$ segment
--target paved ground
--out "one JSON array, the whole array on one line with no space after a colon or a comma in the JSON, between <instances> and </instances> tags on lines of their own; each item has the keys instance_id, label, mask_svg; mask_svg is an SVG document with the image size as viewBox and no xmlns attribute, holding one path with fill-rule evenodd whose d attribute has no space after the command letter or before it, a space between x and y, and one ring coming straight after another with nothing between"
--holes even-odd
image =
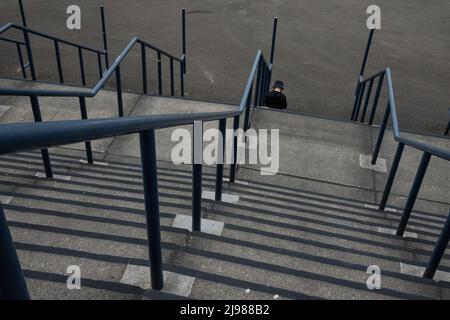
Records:
<instances>
[{"instance_id":1,"label":"paved ground","mask_svg":"<svg viewBox=\"0 0 450 320\"><path fill-rule=\"evenodd\" d=\"M349 118L353 91L368 32L365 27L366 9L370 1L257 0L252 1L158 0L152 2L137 0L123 1L111 0L106 3L111 54L114 58L135 34L173 53L180 53L180 9L185 6L188 11L188 94L194 97L213 99L231 103L239 101L256 50L261 47L268 54L270 44L271 18L275 15L280 18L278 45L274 77L285 80L291 109L308 113L332 116L344 119ZM450 81L449 66L450 2L434 0L428 1L413 0L406 2L381 0L376 3L382 7L382 30L376 34L367 72L372 72L387 66L392 68L402 127L441 133L447 122L447 110L450 105L448 88ZM98 6L103 2L95 0L76 0L82 9L82 31L68 31L65 27L65 10L73 1L25 1L30 25L37 29L99 48L100 35ZM55 80L56 71L51 42L34 42L38 73L41 78ZM125 86L135 90L140 89L139 57L137 51L124 65ZM16 62L12 60L16 51L1 44L0 74L18 75ZM15 0L3 0L0 4L0 23L19 22L18 8ZM66 80L79 81L77 62L71 62L71 57L76 58L76 53L62 48ZM86 62L93 66L87 71L92 80L96 74L95 60L86 56Z\"/></svg>"}]
</instances>

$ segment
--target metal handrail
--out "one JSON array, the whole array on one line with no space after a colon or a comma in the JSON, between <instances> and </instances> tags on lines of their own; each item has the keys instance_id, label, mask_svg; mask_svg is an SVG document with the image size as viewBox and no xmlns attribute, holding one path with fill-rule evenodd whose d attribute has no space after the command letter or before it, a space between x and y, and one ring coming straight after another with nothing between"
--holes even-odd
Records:
<instances>
[{"instance_id":1,"label":"metal handrail","mask_svg":"<svg viewBox=\"0 0 450 320\"><path fill-rule=\"evenodd\" d=\"M226 119L234 118L233 127L236 131L240 123L240 117L244 114L243 129L249 128L250 116L249 110L252 106L255 107L263 103L265 92L268 88L271 65L267 64L260 49L257 53L238 109L232 111L189 114L177 114L135 117L91 120L72 120L31 123L5 124L0 125L0 154L39 148L44 148L134 133L139 133L143 181L145 207L152 288L159 290L164 287L162 261L158 186L157 179L155 129L191 124L197 121L205 122L219 120L219 127L223 138L222 149L222 156L225 149L225 137ZM21 270L8 228L4 218L4 213L0 204L0 236L6 241L0 242L2 259L1 267L6 270L10 276L6 280L4 291L16 299L29 299L29 294ZM192 231L201 231L202 164L193 163L192 214ZM221 200L223 177L223 164L218 160L216 171L216 200ZM234 158L230 170L230 182L233 182L237 164L237 137L233 141ZM253 96L253 88L258 94Z\"/></svg>"},{"instance_id":2,"label":"metal handrail","mask_svg":"<svg viewBox=\"0 0 450 320\"><path fill-rule=\"evenodd\" d=\"M397 236L403 236L407 226L417 197L432 155L445 160L450 161L450 150L448 150L438 147L406 137L404 137L398 123L397 109L390 67L386 69L367 78L359 77L351 120L358 121L359 115L364 94L366 94L366 98L362 110L360 121L364 123L369 100L371 96L371 92L374 82L378 79L377 89L368 123L369 125L373 125L373 119L378 105L378 101L384 77L387 79L387 84L388 104L384 114L378 137L372 157L372 164L376 164L389 118L391 119L392 130L394 140L398 142L397 148L379 206L379 210L385 210L390 193L401 159L405 145L423 152L421 160L404 208L396 233ZM433 279L450 239L450 211L426 268L423 277ZM368 89L366 93L366 84L369 83Z\"/></svg>"}]
</instances>

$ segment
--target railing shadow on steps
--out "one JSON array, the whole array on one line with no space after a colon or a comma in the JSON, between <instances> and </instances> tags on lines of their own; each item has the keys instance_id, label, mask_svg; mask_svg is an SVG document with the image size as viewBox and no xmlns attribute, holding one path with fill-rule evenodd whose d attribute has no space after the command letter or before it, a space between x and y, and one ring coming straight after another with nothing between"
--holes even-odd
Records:
<instances>
[{"instance_id":1,"label":"railing shadow on steps","mask_svg":"<svg viewBox=\"0 0 450 320\"><path fill-rule=\"evenodd\" d=\"M0 95L13 96L28 96L30 99L33 115L35 122L39 122L43 121L38 98L43 96L50 97L79 97L81 119L88 119L86 103L86 98L91 98L96 96L113 74L115 74L116 80L117 101L118 107L118 117L124 117L122 90L122 80L120 65L134 46L140 45L142 79L143 85L143 94L148 94L147 55L146 50L149 49L155 51L157 56L158 84L158 94L163 95L162 78L162 58L163 56L169 59L170 85L170 95L175 96L174 63L179 63L180 85L180 96L184 97L184 85L186 73L186 28L185 9L182 9L182 56L178 58L155 46L136 37L133 38L113 63L109 67L105 25L105 18L103 6L101 7L102 27L105 51L101 51L70 42L36 31L30 29L25 26L20 26L10 23L0 28L0 34L10 29L15 29L23 31L25 42L21 42L9 39L6 41L15 43L18 47L18 51L22 66L22 71L26 76L25 69L23 65L23 58L20 49L21 44L26 46L27 50L32 78L32 80L36 80L33 58L29 37L30 32L31 33L44 38L50 39L54 41L59 75L61 83L64 83L59 49L59 43L63 43L78 48L80 63L80 71L82 75L82 84L85 85L84 67L82 49L96 53L98 57L100 79L93 88L89 89L81 88L77 90L45 89L21 88L8 88L0 87ZM41 152L44 164L45 173L48 178L53 178L53 173L51 167L50 157L47 149L42 149ZM93 164L93 155L91 141L85 141L86 155L88 163ZM105 62L107 69L103 73L101 56L105 57ZM21 10L24 23L26 26L26 22L23 12L23 8L21 5Z\"/></svg>"},{"instance_id":2,"label":"railing shadow on steps","mask_svg":"<svg viewBox=\"0 0 450 320\"><path fill-rule=\"evenodd\" d=\"M209 121L219 121L219 128L223 138L220 155L216 167L215 201L221 201L224 168L223 160L226 143L225 138L226 120L233 117L233 128L235 132L242 126L243 132L249 128L252 114L250 109L263 105L266 93L269 89L274 55L277 23L277 18L274 18L271 54L269 64L259 49L257 53L238 109L233 111L190 114L162 115L92 120L72 120L0 125L0 154L4 154L40 148L46 150L50 147L135 133L139 133L146 220L149 249L151 284L153 289L163 289L163 279L158 188L155 130L158 129ZM28 299L29 295L3 211L0 205L0 236L2 240L0 244L0 294L5 298ZM193 163L192 180L192 231L201 231L202 171L202 164ZM232 147L232 162L230 166L230 183L234 183L237 166L237 154L238 136L233 134ZM145 44L135 37L103 77L103 82L115 71L131 47L137 43ZM67 94L83 97L94 95L101 88L101 82L88 93L76 92L67 92ZM57 91L39 90L32 90L32 95L58 96ZM11 90L0 89L2 93L9 92L17 95L30 94L29 89L19 89ZM182 69L186 59L180 59Z\"/></svg>"},{"instance_id":3,"label":"railing shadow on steps","mask_svg":"<svg viewBox=\"0 0 450 320\"><path fill-rule=\"evenodd\" d=\"M375 147L372 154L371 164L375 165L377 161L389 119L391 119L392 131L394 140L398 143L396 151L379 206L379 211L384 211L387 203L394 180L399 166L403 151L406 145L422 152L422 158L404 208L401 219L396 231L396 235L402 237L406 228L430 160L432 156L438 157L448 161L450 160L450 151L406 137L402 133L399 127L397 114L397 110L390 67L368 77L364 77L364 70L373 34L373 30L371 30L356 90L351 118L352 121L365 123L367 114L374 85L376 82L376 89L367 123L370 126L372 126L379 102L380 95L383 85L384 80L386 77L387 89L387 105L383 117ZM432 279L435 274L445 250L450 240L450 211L448 216L424 273L423 277Z\"/></svg>"}]
</instances>

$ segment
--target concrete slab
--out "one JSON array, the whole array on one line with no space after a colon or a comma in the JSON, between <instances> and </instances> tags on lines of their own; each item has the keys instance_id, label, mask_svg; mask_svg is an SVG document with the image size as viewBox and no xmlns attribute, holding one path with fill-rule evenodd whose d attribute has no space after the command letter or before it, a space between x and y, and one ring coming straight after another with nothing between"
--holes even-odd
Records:
<instances>
[{"instance_id":1,"label":"concrete slab","mask_svg":"<svg viewBox=\"0 0 450 320\"><path fill-rule=\"evenodd\" d=\"M372 170L378 172L385 173L387 172L386 159L381 158L379 157L374 165L371 162L372 156L370 155L360 154L359 159L360 167L366 169Z\"/></svg>"},{"instance_id":2,"label":"concrete slab","mask_svg":"<svg viewBox=\"0 0 450 320\"><path fill-rule=\"evenodd\" d=\"M279 161L279 173L281 173L339 184L368 188L373 188L373 181L372 172L359 167L359 154L369 154L370 133L368 127L359 125L305 116L295 116L291 114L265 109L256 109L253 120L253 129L279 129L279 150L280 154Z\"/></svg>"},{"instance_id":3,"label":"concrete slab","mask_svg":"<svg viewBox=\"0 0 450 320\"><path fill-rule=\"evenodd\" d=\"M161 291L185 297L189 297L195 280L195 278L167 271L163 272L164 283L164 287ZM138 286L144 289L151 289L150 274L150 268L147 266L143 266L131 265L129 264L125 270L120 282L126 284Z\"/></svg>"},{"instance_id":4,"label":"concrete slab","mask_svg":"<svg viewBox=\"0 0 450 320\"><path fill-rule=\"evenodd\" d=\"M450 204L449 190L450 172L449 168L450 162L436 157L432 157L418 196L420 199L433 201ZM391 192L398 195L407 196L410 190L422 156L422 152L406 146L392 187ZM391 131L387 129L380 152L383 158L387 159L389 170L392 163L398 143L393 140ZM437 147L450 150L450 139L446 138L439 138L415 134L405 133L405 136L422 142L429 143ZM387 176L386 174L375 173L375 180L376 190L383 192ZM374 140L378 133L378 128L373 128L372 134Z\"/></svg>"},{"instance_id":5,"label":"concrete slab","mask_svg":"<svg viewBox=\"0 0 450 320\"><path fill-rule=\"evenodd\" d=\"M226 193L222 193L222 197L221 201L226 203L230 203L235 204L239 202L239 196L237 195ZM215 192L206 190L202 192L202 198L210 200L215 201Z\"/></svg>"},{"instance_id":6,"label":"concrete slab","mask_svg":"<svg viewBox=\"0 0 450 320\"><path fill-rule=\"evenodd\" d=\"M217 221L209 219L201 218L201 231L204 233L216 235L221 235L224 227L224 223L220 221ZM173 227L185 229L192 231L192 217L187 215L177 214L173 222Z\"/></svg>"},{"instance_id":7,"label":"concrete slab","mask_svg":"<svg viewBox=\"0 0 450 320\"><path fill-rule=\"evenodd\" d=\"M201 102L189 100L184 100L169 98L146 96L142 96L132 113L133 116L148 115L170 114L183 113L208 112L215 112L235 110L236 106L222 104ZM171 133L177 129L185 129L189 131L192 138L192 125L163 129L156 130L157 155L157 159L165 161L172 162L171 155L172 149L178 142L171 142ZM140 156L139 141L138 135L134 134L132 135L122 136L115 139L108 151L111 154L133 156ZM203 124L203 132L210 128L218 128L218 121L208 122ZM232 119L227 120L227 127L232 129Z\"/></svg>"},{"instance_id":8,"label":"concrete slab","mask_svg":"<svg viewBox=\"0 0 450 320\"><path fill-rule=\"evenodd\" d=\"M9 204L13 198L13 197L10 196L0 195L0 203L3 204Z\"/></svg>"}]
</instances>

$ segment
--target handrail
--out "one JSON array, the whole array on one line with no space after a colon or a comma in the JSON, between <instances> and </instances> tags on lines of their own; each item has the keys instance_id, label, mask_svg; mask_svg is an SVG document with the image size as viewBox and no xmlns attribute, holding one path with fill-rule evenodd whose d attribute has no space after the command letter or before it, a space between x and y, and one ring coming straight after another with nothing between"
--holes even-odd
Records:
<instances>
[{"instance_id":1,"label":"handrail","mask_svg":"<svg viewBox=\"0 0 450 320\"><path fill-rule=\"evenodd\" d=\"M380 202L379 206L379 210L385 210L390 193L401 159L405 145L423 152L421 160L412 185L398 226L396 232L396 236L403 236L407 226L417 197L427 169L432 156L439 157L450 162L450 150L448 150L438 147L406 137L404 137L398 123L397 109L390 67L371 76L364 78L360 76L357 88L351 120L358 121L359 115L364 94L366 94L366 98L362 110L360 121L364 122L374 82L378 79L378 84L368 124L372 125L374 116L378 105L378 101L384 77L387 79L387 96L388 104L385 111L375 147L372 157L372 164L376 164L389 118L391 119L392 129L394 140L398 142L397 148ZM424 272L423 277L431 279L433 278L442 258L450 239L450 212ZM366 93L366 86L369 82L368 88Z\"/></svg>"},{"instance_id":2,"label":"handrail","mask_svg":"<svg viewBox=\"0 0 450 320\"><path fill-rule=\"evenodd\" d=\"M256 55L251 71L244 90L242 99L238 109L232 111L189 114L176 114L91 120L73 120L27 123L5 124L0 125L0 154L39 148L44 148L134 133L139 133L142 169L145 209L147 224L148 246L150 261L151 284L153 289L160 290L164 287L162 262L158 186L157 179L155 129L165 128L189 124L199 121L203 122L219 120L219 126L223 139L221 154L223 158L225 147L225 137L226 119L234 117L233 129L237 130L240 123L240 115L245 115L242 125L244 130L248 129L254 88L255 92L253 107L259 106L264 100L264 96L269 84L270 68L259 49ZM12 241L8 239L9 231L6 225L1 223L4 219L4 214L0 205L0 234L5 235L5 245L2 254L2 265L6 266L10 273L16 275L8 283L6 289L15 293L10 295L27 300L29 296ZM192 175L193 179L192 198L192 230L197 231L201 230L202 163L193 163ZM223 177L223 163L219 158L216 167L216 200L221 200ZM234 157L230 170L230 182L233 182L237 164L237 136L232 140ZM119 63L119 57L109 71L113 70L115 64Z\"/></svg>"}]
</instances>

